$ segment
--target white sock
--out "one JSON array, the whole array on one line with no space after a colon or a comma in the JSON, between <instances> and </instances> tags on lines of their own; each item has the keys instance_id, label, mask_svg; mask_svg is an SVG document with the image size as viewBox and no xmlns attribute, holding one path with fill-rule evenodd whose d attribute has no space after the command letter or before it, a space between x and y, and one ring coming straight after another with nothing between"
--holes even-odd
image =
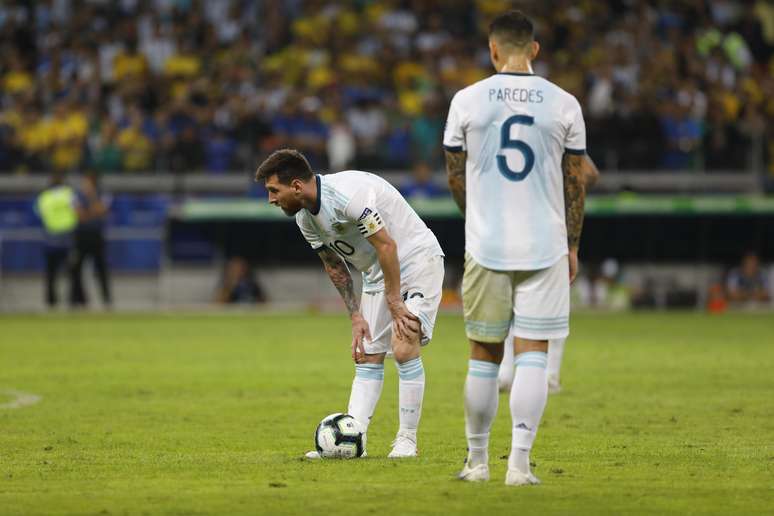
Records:
<instances>
[{"instance_id":1,"label":"white sock","mask_svg":"<svg viewBox=\"0 0 774 516\"><path fill-rule=\"evenodd\" d=\"M553 339L549 341L547 368L547 376L550 378L554 378L558 383L560 376L560 371L563 354L564 351L566 338L560 339Z\"/></svg>"},{"instance_id":2,"label":"white sock","mask_svg":"<svg viewBox=\"0 0 774 516\"><path fill-rule=\"evenodd\" d=\"M547 379L546 372L547 354L543 352L525 352L516 356L516 371L510 398L510 405L513 425L512 436L512 446L508 464L509 469L517 469L525 473L529 472L529 456L547 400Z\"/></svg>"},{"instance_id":3,"label":"white sock","mask_svg":"<svg viewBox=\"0 0 774 516\"><path fill-rule=\"evenodd\" d=\"M420 418L425 384L425 375L421 356L402 363L396 362L399 376L399 430L403 432L407 432L415 435L417 430Z\"/></svg>"},{"instance_id":4,"label":"white sock","mask_svg":"<svg viewBox=\"0 0 774 516\"><path fill-rule=\"evenodd\" d=\"M500 365L498 377L498 386L501 391L510 391L512 385L514 374L514 363L513 365L514 356L513 337L509 334L508 338L505 340L503 359Z\"/></svg>"},{"instance_id":5,"label":"white sock","mask_svg":"<svg viewBox=\"0 0 774 516\"><path fill-rule=\"evenodd\" d=\"M472 467L481 464L488 464L488 450L489 436L492 422L497 412L498 404L498 387L497 382L498 364L490 362L470 359L464 391L466 434L468 444L468 465Z\"/></svg>"},{"instance_id":6,"label":"white sock","mask_svg":"<svg viewBox=\"0 0 774 516\"><path fill-rule=\"evenodd\" d=\"M356 371L352 386L348 409L348 414L352 415L362 426L365 433L366 432L381 394L384 381L384 364L355 364Z\"/></svg>"}]
</instances>

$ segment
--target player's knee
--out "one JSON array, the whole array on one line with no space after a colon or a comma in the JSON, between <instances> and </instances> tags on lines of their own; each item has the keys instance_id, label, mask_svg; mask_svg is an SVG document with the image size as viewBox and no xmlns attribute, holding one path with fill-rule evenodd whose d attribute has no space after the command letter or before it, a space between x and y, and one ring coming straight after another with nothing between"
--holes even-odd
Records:
<instances>
[{"instance_id":1,"label":"player's knee","mask_svg":"<svg viewBox=\"0 0 774 516\"><path fill-rule=\"evenodd\" d=\"M397 348L394 352L394 356L395 360L399 363L403 363L413 359L419 356L419 348L410 347L412 348Z\"/></svg>"},{"instance_id":2,"label":"player's knee","mask_svg":"<svg viewBox=\"0 0 774 516\"><path fill-rule=\"evenodd\" d=\"M381 364L384 362L386 353L378 353L374 354L365 354L357 358L356 363L359 364Z\"/></svg>"},{"instance_id":3,"label":"player's knee","mask_svg":"<svg viewBox=\"0 0 774 516\"><path fill-rule=\"evenodd\" d=\"M548 352L548 340L541 340L525 339L517 337L515 339L515 350L516 354L528 352Z\"/></svg>"},{"instance_id":4,"label":"player's knee","mask_svg":"<svg viewBox=\"0 0 774 516\"><path fill-rule=\"evenodd\" d=\"M402 363L417 357L419 355L420 349L419 338L415 339L395 339L393 342L393 354L395 359L398 363Z\"/></svg>"},{"instance_id":5,"label":"player's knee","mask_svg":"<svg viewBox=\"0 0 774 516\"><path fill-rule=\"evenodd\" d=\"M471 359L496 363L500 363L502 361L504 350L503 343L488 343L477 341L470 339L471 349Z\"/></svg>"}]
</instances>

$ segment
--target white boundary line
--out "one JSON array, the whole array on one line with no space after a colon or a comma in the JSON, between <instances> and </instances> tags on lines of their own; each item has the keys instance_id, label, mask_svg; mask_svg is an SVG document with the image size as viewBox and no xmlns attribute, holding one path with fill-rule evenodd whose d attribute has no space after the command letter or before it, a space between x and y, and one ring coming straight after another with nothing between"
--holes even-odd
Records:
<instances>
[{"instance_id":1,"label":"white boundary line","mask_svg":"<svg viewBox=\"0 0 774 516\"><path fill-rule=\"evenodd\" d=\"M4 389L6 390L0 390L0 394L10 396L13 398L10 402L0 404L0 409L15 409L36 404L42 400L41 396L14 390Z\"/></svg>"}]
</instances>

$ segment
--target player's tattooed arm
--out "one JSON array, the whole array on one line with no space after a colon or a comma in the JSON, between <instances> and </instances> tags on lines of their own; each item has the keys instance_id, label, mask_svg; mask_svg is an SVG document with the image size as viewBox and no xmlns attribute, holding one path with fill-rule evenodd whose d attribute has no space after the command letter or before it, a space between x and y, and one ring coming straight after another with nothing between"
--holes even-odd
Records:
<instances>
[{"instance_id":1,"label":"player's tattooed arm","mask_svg":"<svg viewBox=\"0 0 774 516\"><path fill-rule=\"evenodd\" d=\"M334 251L326 246L318 250L318 254L323 263L325 269L332 282L339 292L351 316L359 311L359 301L354 291L352 278L349 270L343 259Z\"/></svg>"},{"instance_id":2,"label":"player's tattooed arm","mask_svg":"<svg viewBox=\"0 0 774 516\"><path fill-rule=\"evenodd\" d=\"M585 193L586 183L586 176L584 172L585 155L565 154L562 161L562 165L564 188L565 207L568 244L571 250L577 250L579 246L584 216Z\"/></svg>"},{"instance_id":3,"label":"player's tattooed arm","mask_svg":"<svg viewBox=\"0 0 774 516\"><path fill-rule=\"evenodd\" d=\"M592 159L586 154L584 157L584 170L585 184L586 188L592 187L596 184L600 177L600 173L598 169Z\"/></svg>"},{"instance_id":4,"label":"player's tattooed arm","mask_svg":"<svg viewBox=\"0 0 774 516\"><path fill-rule=\"evenodd\" d=\"M323 263L324 267L332 282L339 292L348 310L352 324L352 333L351 356L356 363L361 363L365 358L364 340L370 341L372 339L368 324L360 312L360 304L354 292L352 277L344 260L334 251L326 246L317 251Z\"/></svg>"},{"instance_id":5,"label":"player's tattooed arm","mask_svg":"<svg viewBox=\"0 0 774 516\"><path fill-rule=\"evenodd\" d=\"M449 186L454 199L463 215L465 214L466 208L466 165L467 153L463 151L457 152L452 152L445 149L446 165Z\"/></svg>"},{"instance_id":6,"label":"player's tattooed arm","mask_svg":"<svg viewBox=\"0 0 774 516\"><path fill-rule=\"evenodd\" d=\"M569 252L568 259L570 284L574 281L578 273L578 251L584 216L585 193L587 177L584 171L585 155L567 154L563 155L562 164L563 179L564 187L565 211Z\"/></svg>"}]
</instances>

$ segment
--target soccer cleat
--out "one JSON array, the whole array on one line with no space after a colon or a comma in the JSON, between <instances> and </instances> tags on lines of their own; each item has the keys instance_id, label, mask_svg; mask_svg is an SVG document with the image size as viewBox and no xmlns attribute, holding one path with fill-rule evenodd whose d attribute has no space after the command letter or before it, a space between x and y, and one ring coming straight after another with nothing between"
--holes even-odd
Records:
<instances>
[{"instance_id":1,"label":"soccer cleat","mask_svg":"<svg viewBox=\"0 0 774 516\"><path fill-rule=\"evenodd\" d=\"M505 483L507 485L513 486L534 485L540 484L540 480L531 473L532 472L525 473L517 469L513 469L509 468L506 476Z\"/></svg>"},{"instance_id":2,"label":"soccer cleat","mask_svg":"<svg viewBox=\"0 0 774 516\"><path fill-rule=\"evenodd\" d=\"M305 460L306 459L311 460L317 460L322 459L322 457L319 452L315 451L317 450L313 450L308 452L304 455ZM360 457L360 458L364 458L367 456L367 452L365 450Z\"/></svg>"},{"instance_id":3,"label":"soccer cleat","mask_svg":"<svg viewBox=\"0 0 774 516\"><path fill-rule=\"evenodd\" d=\"M466 460L463 469L458 475L458 479L471 482L484 482L490 479L489 469L487 464L479 464L473 467L469 467L467 459Z\"/></svg>"},{"instance_id":4,"label":"soccer cleat","mask_svg":"<svg viewBox=\"0 0 774 516\"><path fill-rule=\"evenodd\" d=\"M561 392L561 387L558 376L548 376L548 394L555 394Z\"/></svg>"},{"instance_id":5,"label":"soccer cleat","mask_svg":"<svg viewBox=\"0 0 774 516\"><path fill-rule=\"evenodd\" d=\"M392 444L392 451L389 453L388 458L407 458L416 457L418 453L416 439L416 434L402 431L399 431L395 439Z\"/></svg>"}]
</instances>

